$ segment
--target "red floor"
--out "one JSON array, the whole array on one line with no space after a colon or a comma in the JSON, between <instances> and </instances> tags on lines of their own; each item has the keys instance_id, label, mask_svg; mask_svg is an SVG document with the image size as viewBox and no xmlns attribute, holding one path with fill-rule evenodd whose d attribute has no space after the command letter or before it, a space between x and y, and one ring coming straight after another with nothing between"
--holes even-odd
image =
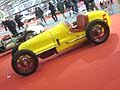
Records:
<instances>
[{"instance_id":1,"label":"red floor","mask_svg":"<svg viewBox=\"0 0 120 90\"><path fill-rule=\"evenodd\" d=\"M0 57L0 90L120 90L120 41L120 25L119 21L120 19L120 15L114 15L110 17L112 21L111 30L111 34L108 41L102 44L97 46L91 45L85 45L70 51L61 55L58 56L60 57L55 57L44 63L40 66L40 64L39 63L39 67L35 73L29 76L25 77L23 77L18 75L12 70L11 65L11 58L10 54Z\"/></svg>"}]
</instances>

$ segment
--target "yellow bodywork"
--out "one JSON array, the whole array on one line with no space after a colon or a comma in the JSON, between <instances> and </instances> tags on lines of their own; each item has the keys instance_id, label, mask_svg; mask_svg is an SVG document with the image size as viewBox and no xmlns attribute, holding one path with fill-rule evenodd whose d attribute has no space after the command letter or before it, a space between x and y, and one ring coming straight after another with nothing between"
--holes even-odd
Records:
<instances>
[{"instance_id":1,"label":"yellow bodywork","mask_svg":"<svg viewBox=\"0 0 120 90\"><path fill-rule=\"evenodd\" d=\"M69 26L68 26L63 22L60 23L54 27L36 36L31 39L27 40L29 41L23 42L20 46L19 44L18 50L30 50L32 51L37 55L53 48L56 48L57 52L63 51L65 49L69 48L86 40L86 34L85 30L81 32L77 32L77 33L70 32L70 30ZM89 12L84 15L87 15L89 20L88 22L90 22L94 20L99 19L103 20L108 23L109 26L110 24L110 18L108 14L106 12L102 11L92 11L94 12Z\"/></svg>"},{"instance_id":2,"label":"yellow bodywork","mask_svg":"<svg viewBox=\"0 0 120 90\"><path fill-rule=\"evenodd\" d=\"M109 14L104 11L98 11L100 10L96 11L88 12L84 15L88 15L89 21L90 22L97 19L103 20L110 26L111 23Z\"/></svg>"}]
</instances>

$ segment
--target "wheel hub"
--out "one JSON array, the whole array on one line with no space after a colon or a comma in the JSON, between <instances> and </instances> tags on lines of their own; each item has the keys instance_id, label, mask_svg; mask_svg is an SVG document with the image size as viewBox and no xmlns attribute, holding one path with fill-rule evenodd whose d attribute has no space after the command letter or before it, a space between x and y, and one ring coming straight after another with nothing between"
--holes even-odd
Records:
<instances>
[{"instance_id":1,"label":"wheel hub","mask_svg":"<svg viewBox=\"0 0 120 90\"><path fill-rule=\"evenodd\" d=\"M104 34L103 30L102 32L102 27L100 26L95 26L92 31L92 35L95 40L98 41Z\"/></svg>"},{"instance_id":2,"label":"wheel hub","mask_svg":"<svg viewBox=\"0 0 120 90\"><path fill-rule=\"evenodd\" d=\"M31 57L29 56L23 56L19 59L18 60L18 64L17 64L19 68L19 69L24 70L28 70L32 68L33 61Z\"/></svg>"}]
</instances>

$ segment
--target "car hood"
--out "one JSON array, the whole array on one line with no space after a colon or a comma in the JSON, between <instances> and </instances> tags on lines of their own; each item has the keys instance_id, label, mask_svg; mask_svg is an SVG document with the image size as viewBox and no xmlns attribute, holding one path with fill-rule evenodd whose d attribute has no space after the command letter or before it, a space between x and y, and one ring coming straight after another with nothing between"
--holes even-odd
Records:
<instances>
[{"instance_id":1,"label":"car hood","mask_svg":"<svg viewBox=\"0 0 120 90\"><path fill-rule=\"evenodd\" d=\"M61 23L52 28L42 33L37 35L34 37L24 42L20 45L19 46L18 50L21 50L25 49L30 50L37 54L41 53L52 48L56 47L57 44L54 40L54 39L53 35L57 33L50 33L56 31L56 30L60 31L56 28L58 28L62 26L64 29L66 27L64 23Z\"/></svg>"}]
</instances>

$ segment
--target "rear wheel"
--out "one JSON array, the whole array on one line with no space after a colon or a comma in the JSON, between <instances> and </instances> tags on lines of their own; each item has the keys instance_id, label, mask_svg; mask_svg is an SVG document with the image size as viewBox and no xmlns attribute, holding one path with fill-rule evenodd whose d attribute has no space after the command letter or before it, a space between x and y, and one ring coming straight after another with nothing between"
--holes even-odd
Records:
<instances>
[{"instance_id":1,"label":"rear wheel","mask_svg":"<svg viewBox=\"0 0 120 90\"><path fill-rule=\"evenodd\" d=\"M13 70L18 74L25 76L29 75L36 71L36 70L38 66L38 58L32 51L26 50L20 50L22 51L17 51L13 56L12 60L12 64L11 62Z\"/></svg>"},{"instance_id":2,"label":"rear wheel","mask_svg":"<svg viewBox=\"0 0 120 90\"><path fill-rule=\"evenodd\" d=\"M86 30L86 35L89 41L90 41L96 44L100 44L104 42L108 39L110 31L109 28L108 24L101 20L96 20L91 22L90 22L87 27L86 29L87 31Z\"/></svg>"}]
</instances>

